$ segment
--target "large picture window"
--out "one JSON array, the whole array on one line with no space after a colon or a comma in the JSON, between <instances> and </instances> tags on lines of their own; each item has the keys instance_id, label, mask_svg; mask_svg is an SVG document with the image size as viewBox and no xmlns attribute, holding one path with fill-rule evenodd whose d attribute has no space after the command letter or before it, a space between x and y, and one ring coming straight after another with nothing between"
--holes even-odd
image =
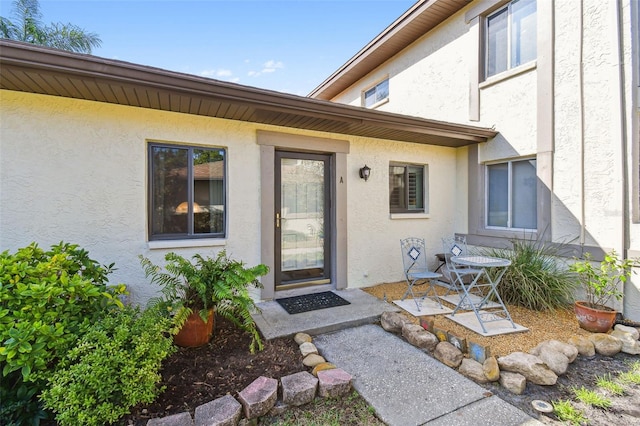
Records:
<instances>
[{"instance_id":1,"label":"large picture window","mask_svg":"<svg viewBox=\"0 0 640 426\"><path fill-rule=\"evenodd\" d=\"M511 161L503 163L486 165L486 178L486 226L496 228L537 230L537 184L536 159L518 161Z\"/></svg>"},{"instance_id":2,"label":"large picture window","mask_svg":"<svg viewBox=\"0 0 640 426\"><path fill-rule=\"evenodd\" d=\"M389 167L389 173L390 213L422 213L426 212L427 180L426 166L418 165L391 164Z\"/></svg>"},{"instance_id":3,"label":"large picture window","mask_svg":"<svg viewBox=\"0 0 640 426\"><path fill-rule=\"evenodd\" d=\"M490 15L486 18L485 61L485 77L489 77L531 61L535 60L537 55L536 38L537 27L536 18L536 0L514 0L505 7Z\"/></svg>"},{"instance_id":4,"label":"large picture window","mask_svg":"<svg viewBox=\"0 0 640 426\"><path fill-rule=\"evenodd\" d=\"M225 237L226 198L225 191L225 150L218 148L213 149L156 144L149 144L150 167L149 192L149 231L151 240L211 237Z\"/></svg>"}]
</instances>

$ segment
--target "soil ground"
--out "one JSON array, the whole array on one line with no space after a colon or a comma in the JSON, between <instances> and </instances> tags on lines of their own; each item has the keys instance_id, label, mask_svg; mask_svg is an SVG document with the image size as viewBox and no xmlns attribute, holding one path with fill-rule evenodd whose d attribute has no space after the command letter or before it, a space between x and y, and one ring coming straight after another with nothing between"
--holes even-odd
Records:
<instances>
[{"instance_id":1,"label":"soil ground","mask_svg":"<svg viewBox=\"0 0 640 426\"><path fill-rule=\"evenodd\" d=\"M124 425L145 425L148 419L188 411L193 415L195 407L228 394L234 396L261 375L277 378L305 370L298 347L292 338L266 340L264 350L255 354L248 352L250 337L223 319L217 317L214 336L209 344L199 348L191 349L183 348L165 361L162 373L165 390L153 404L135 407L130 415L124 419ZM541 415L532 408L531 401L538 399L549 402L561 400L576 400L572 389L583 386L589 389L596 389L595 378L610 375L615 378L618 373L629 370L632 361L640 361L640 357L620 353L614 357L597 356L591 359L579 357L569 368L567 373L559 378L556 386L541 386L528 384L523 395L515 395L494 384L484 385L489 391L547 424L560 424L553 414ZM481 344L489 344L494 355L504 355L517 350L526 351L544 340L551 339L566 341L571 334L589 334L578 328L572 312L530 312L509 306L509 310L517 323L530 328L530 332L511 334L499 337L478 339L478 335L467 330L448 320L442 319L450 330L455 329L459 336L471 338ZM614 404L607 410L593 409L578 403L574 405L585 413L592 426L605 425L640 425L640 384L626 386L625 394L621 396L606 395ZM311 410L344 410L346 414L339 424L379 424L374 417L363 421L361 412L350 419L349 412L355 401L346 398L327 405L313 406ZM402 288L398 282L365 289L372 294L391 301ZM407 314L413 322L419 319ZM483 343L481 339L490 339Z\"/></svg>"}]
</instances>

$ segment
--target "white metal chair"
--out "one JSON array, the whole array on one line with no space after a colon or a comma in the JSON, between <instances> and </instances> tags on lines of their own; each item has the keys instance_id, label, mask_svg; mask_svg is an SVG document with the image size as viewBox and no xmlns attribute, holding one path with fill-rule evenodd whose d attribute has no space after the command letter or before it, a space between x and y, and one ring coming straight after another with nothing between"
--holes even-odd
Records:
<instances>
[{"instance_id":1,"label":"white metal chair","mask_svg":"<svg viewBox=\"0 0 640 426\"><path fill-rule=\"evenodd\" d=\"M421 305L424 299L428 297L437 302L441 309L442 305L435 288L435 280L442 277L441 274L430 271L427 265L425 240L420 238L411 237L400 240L404 271L405 277L408 287L401 300L405 300L408 295L411 295L415 302L418 311L421 311ZM428 287L423 292L414 292L414 287L425 283Z\"/></svg>"},{"instance_id":2,"label":"white metal chair","mask_svg":"<svg viewBox=\"0 0 640 426\"><path fill-rule=\"evenodd\" d=\"M441 270L444 277L449 283L449 289L445 296L452 291L459 293L463 291L463 284L467 284L473 281L476 276L481 272L481 270L458 265L451 261L453 257L460 256L468 256L468 250L465 236L442 237L443 251L445 259L445 264Z\"/></svg>"}]
</instances>

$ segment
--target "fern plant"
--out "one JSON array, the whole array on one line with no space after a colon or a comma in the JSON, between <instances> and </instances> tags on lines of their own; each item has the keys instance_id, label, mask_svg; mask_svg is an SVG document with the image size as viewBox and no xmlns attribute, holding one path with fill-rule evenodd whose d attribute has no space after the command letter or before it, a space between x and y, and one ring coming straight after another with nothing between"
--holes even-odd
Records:
<instances>
[{"instance_id":1,"label":"fern plant","mask_svg":"<svg viewBox=\"0 0 640 426\"><path fill-rule=\"evenodd\" d=\"M262 287L257 278L268 273L268 266L261 264L247 268L243 262L229 258L223 249L216 258L204 257L197 254L190 260L173 252L167 253L165 257L166 264L163 269L141 255L139 257L146 276L151 278L152 283L159 285L162 297L151 299L150 304L158 306L173 316L176 329L180 328L191 313L197 312L205 322L210 309L214 308L217 314L229 320L237 326L251 335L250 351L254 352L257 346L260 351L263 346L258 330L251 315L252 311L259 311L249 293L249 286Z\"/></svg>"}]
</instances>

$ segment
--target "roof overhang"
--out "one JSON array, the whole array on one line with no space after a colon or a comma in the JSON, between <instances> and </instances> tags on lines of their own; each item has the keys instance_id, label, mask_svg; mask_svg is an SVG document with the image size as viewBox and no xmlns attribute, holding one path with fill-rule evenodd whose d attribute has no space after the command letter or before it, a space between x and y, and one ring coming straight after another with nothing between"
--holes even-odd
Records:
<instances>
[{"instance_id":1,"label":"roof overhang","mask_svg":"<svg viewBox=\"0 0 640 426\"><path fill-rule=\"evenodd\" d=\"M231 83L83 54L74 53L3 39L0 43L0 89L56 96L226 119L332 133L452 147L458 147L486 141L498 133L492 129L444 122L378 111Z\"/></svg>"},{"instance_id":2,"label":"roof overhang","mask_svg":"<svg viewBox=\"0 0 640 426\"><path fill-rule=\"evenodd\" d=\"M351 58L309 94L309 96L317 99L330 100L355 83L360 79L416 41L434 28L469 4L472 0L420 0Z\"/></svg>"}]
</instances>

